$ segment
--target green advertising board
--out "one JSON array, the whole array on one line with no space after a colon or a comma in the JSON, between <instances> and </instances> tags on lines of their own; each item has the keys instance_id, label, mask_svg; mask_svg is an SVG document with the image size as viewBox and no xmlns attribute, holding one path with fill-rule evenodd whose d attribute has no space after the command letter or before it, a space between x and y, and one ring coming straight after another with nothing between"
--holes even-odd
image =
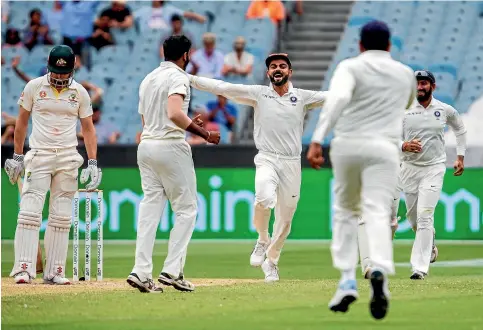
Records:
<instances>
[{"instance_id":1,"label":"green advertising board","mask_svg":"<svg viewBox=\"0 0 483 330\"><path fill-rule=\"evenodd\" d=\"M252 224L252 207L254 199L254 169L204 169L197 169L198 199L199 212L193 238L204 239L241 239L256 238L255 230ZM449 169L446 175L443 190L435 216L435 225L438 239L483 240L483 169L467 169L462 177L454 177ZM139 172L136 168L121 169L107 168L103 170L103 178L101 188L104 192L104 211L103 222L105 239L135 239L138 208L142 195ZM304 168L300 202L294 219L290 239L331 239L331 229L332 171L327 169L319 171ZM2 219L2 239L14 239L19 197L17 187L10 184L2 170ZM168 206L163 215L158 228L157 239L167 239L174 220L173 213ZM403 239L412 238L414 234L404 216L406 209L402 201L399 214L403 217L397 237ZM93 237L95 237L97 215L96 204L92 203ZM83 215L85 195L81 194L80 231L84 231ZM43 233L47 222L48 205L45 206L42 228Z\"/></svg>"}]
</instances>

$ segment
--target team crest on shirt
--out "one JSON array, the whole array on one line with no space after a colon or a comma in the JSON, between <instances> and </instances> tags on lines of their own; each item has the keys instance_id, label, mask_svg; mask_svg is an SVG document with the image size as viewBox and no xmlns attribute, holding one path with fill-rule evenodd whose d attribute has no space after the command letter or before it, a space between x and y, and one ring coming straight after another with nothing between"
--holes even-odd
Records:
<instances>
[{"instance_id":1,"label":"team crest on shirt","mask_svg":"<svg viewBox=\"0 0 483 330\"><path fill-rule=\"evenodd\" d=\"M31 182L31 172L30 171L26 173L26 180L27 182Z\"/></svg>"},{"instance_id":2,"label":"team crest on shirt","mask_svg":"<svg viewBox=\"0 0 483 330\"><path fill-rule=\"evenodd\" d=\"M296 103L297 102L297 98L295 96L291 96L293 97L290 97L290 101L293 103Z\"/></svg>"},{"instance_id":3,"label":"team crest on shirt","mask_svg":"<svg viewBox=\"0 0 483 330\"><path fill-rule=\"evenodd\" d=\"M440 111L435 111L434 113L435 117L439 118L441 115Z\"/></svg>"},{"instance_id":4,"label":"team crest on shirt","mask_svg":"<svg viewBox=\"0 0 483 330\"><path fill-rule=\"evenodd\" d=\"M75 99L77 99L77 95L74 93L73 93L69 95L69 100L72 102L78 101Z\"/></svg>"},{"instance_id":5,"label":"team crest on shirt","mask_svg":"<svg viewBox=\"0 0 483 330\"><path fill-rule=\"evenodd\" d=\"M39 95L41 98L45 98L46 96L46 92L45 91L41 91L39 94Z\"/></svg>"}]
</instances>

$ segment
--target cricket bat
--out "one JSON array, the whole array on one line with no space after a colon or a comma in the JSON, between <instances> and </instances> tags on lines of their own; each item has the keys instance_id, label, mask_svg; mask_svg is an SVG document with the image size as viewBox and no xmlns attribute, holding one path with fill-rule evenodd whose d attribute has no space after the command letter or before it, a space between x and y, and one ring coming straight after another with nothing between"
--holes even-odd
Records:
<instances>
[{"instance_id":1,"label":"cricket bat","mask_svg":"<svg viewBox=\"0 0 483 330\"><path fill-rule=\"evenodd\" d=\"M38 246L37 258L36 267L36 273L38 274L42 274L43 272L43 268L42 253L40 241L39 239ZM19 177L17 181L17 186L20 194L22 194L23 186L23 182L21 177Z\"/></svg>"}]
</instances>

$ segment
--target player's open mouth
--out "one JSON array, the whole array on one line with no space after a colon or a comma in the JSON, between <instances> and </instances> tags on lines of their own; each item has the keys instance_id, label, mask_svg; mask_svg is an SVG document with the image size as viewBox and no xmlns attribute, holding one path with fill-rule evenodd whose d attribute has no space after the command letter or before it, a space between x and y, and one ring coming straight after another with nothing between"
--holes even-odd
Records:
<instances>
[{"instance_id":1,"label":"player's open mouth","mask_svg":"<svg viewBox=\"0 0 483 330\"><path fill-rule=\"evenodd\" d=\"M283 78L283 75L279 73L275 74L274 77L275 79L282 78Z\"/></svg>"}]
</instances>

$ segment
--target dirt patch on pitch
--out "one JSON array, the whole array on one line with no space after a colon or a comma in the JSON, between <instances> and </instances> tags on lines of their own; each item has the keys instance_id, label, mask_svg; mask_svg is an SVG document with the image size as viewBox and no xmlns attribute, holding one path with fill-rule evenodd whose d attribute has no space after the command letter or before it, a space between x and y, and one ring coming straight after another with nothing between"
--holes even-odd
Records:
<instances>
[{"instance_id":1,"label":"dirt patch on pitch","mask_svg":"<svg viewBox=\"0 0 483 330\"><path fill-rule=\"evenodd\" d=\"M16 285L12 278L2 278L1 291L1 296L3 297L27 295L43 295L64 293L73 294L89 292L98 293L112 291L127 291L134 290L126 283L125 279L106 279L99 282L95 281L85 282L76 282L71 285L63 286L56 286L43 284L41 279L35 280L32 284ZM193 279L192 281L196 287L219 286L227 286L243 284L259 283L263 280L245 279Z\"/></svg>"}]
</instances>

